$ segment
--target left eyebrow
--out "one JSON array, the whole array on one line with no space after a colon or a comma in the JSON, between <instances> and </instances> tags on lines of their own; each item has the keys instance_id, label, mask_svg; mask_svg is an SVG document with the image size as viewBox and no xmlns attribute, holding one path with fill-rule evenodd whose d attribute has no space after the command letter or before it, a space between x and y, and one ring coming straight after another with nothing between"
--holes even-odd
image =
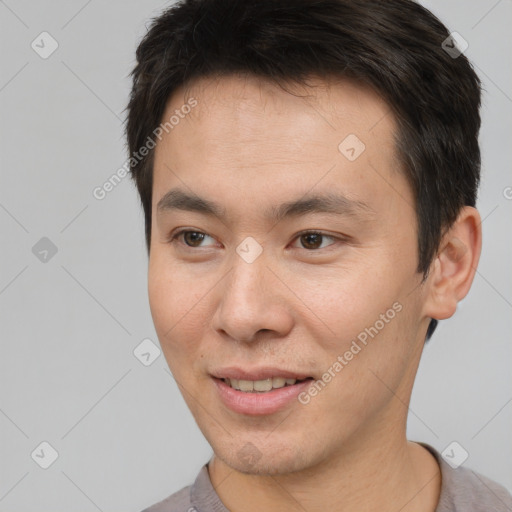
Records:
<instances>
[{"instance_id":1,"label":"left eyebrow","mask_svg":"<svg viewBox=\"0 0 512 512\"><path fill-rule=\"evenodd\" d=\"M284 203L277 207L273 207L267 212L266 216L276 222L278 222L285 218L295 217L312 213L326 213L356 217L365 217L376 212L364 202L348 198L344 195L332 193L318 195L311 195L292 201Z\"/></svg>"},{"instance_id":2,"label":"left eyebrow","mask_svg":"<svg viewBox=\"0 0 512 512\"><path fill-rule=\"evenodd\" d=\"M307 196L271 207L264 212L266 219L274 222L278 222L286 218L296 217L313 213L326 213L356 217L367 217L376 213L371 207L362 201L350 199L343 195L332 193L327 193ZM168 191L159 201L157 205L157 211L161 213L175 209L194 212L222 219L226 217L226 211L218 204L194 194L192 195L181 189L175 188Z\"/></svg>"}]
</instances>

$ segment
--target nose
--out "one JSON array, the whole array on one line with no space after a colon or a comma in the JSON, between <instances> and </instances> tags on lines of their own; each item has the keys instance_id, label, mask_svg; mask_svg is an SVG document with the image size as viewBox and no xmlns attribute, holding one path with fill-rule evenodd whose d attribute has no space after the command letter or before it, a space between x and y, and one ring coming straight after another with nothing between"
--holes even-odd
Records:
<instances>
[{"instance_id":1,"label":"nose","mask_svg":"<svg viewBox=\"0 0 512 512\"><path fill-rule=\"evenodd\" d=\"M263 254L250 264L237 255L233 267L224 280L224 287L220 290L221 296L213 320L215 330L224 336L241 342L252 343L263 337L271 337L280 338L286 336L293 327L293 316L291 310L291 304L286 296L286 289L272 271L268 268L266 259Z\"/></svg>"}]
</instances>

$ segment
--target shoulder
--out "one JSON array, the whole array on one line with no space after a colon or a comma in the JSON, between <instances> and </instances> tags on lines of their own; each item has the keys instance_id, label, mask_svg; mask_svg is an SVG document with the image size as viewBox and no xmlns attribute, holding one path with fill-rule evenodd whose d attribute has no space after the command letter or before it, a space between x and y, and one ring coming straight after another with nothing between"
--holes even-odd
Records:
<instances>
[{"instance_id":1,"label":"shoulder","mask_svg":"<svg viewBox=\"0 0 512 512\"><path fill-rule=\"evenodd\" d=\"M143 510L142 512L198 512L198 509L205 510L215 510L219 512L228 512L222 504L219 497L215 492L212 486L207 468L208 464L205 464L199 472L193 484L183 488L177 492Z\"/></svg>"},{"instance_id":2,"label":"shoulder","mask_svg":"<svg viewBox=\"0 0 512 512\"><path fill-rule=\"evenodd\" d=\"M439 452L429 445L423 443L419 443L432 453L440 466L442 481L439 502L435 512L487 512L491 510L495 512L512 512L512 496L506 488L494 481L469 468L460 466L455 469L447 463Z\"/></svg>"},{"instance_id":3,"label":"shoulder","mask_svg":"<svg viewBox=\"0 0 512 512\"><path fill-rule=\"evenodd\" d=\"M187 512L192 509L191 505L190 494L191 486L188 486L175 493L143 510L142 512Z\"/></svg>"},{"instance_id":4,"label":"shoulder","mask_svg":"<svg viewBox=\"0 0 512 512\"><path fill-rule=\"evenodd\" d=\"M447 487L446 503L454 507L453 510L481 512L492 510L496 512L508 512L512 511L512 496L504 487L473 470L466 468L461 468L453 469L448 465L448 475L442 472L442 476L448 484Z\"/></svg>"}]
</instances>

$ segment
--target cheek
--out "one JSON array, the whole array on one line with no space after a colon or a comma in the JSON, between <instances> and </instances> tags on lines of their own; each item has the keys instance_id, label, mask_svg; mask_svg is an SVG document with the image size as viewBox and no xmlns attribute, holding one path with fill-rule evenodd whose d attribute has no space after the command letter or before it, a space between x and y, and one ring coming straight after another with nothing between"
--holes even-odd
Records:
<instances>
[{"instance_id":1,"label":"cheek","mask_svg":"<svg viewBox=\"0 0 512 512\"><path fill-rule=\"evenodd\" d=\"M361 424L367 423L371 417L378 417L391 402L397 402L393 405L400 410L407 399L400 384L408 380L414 366L414 340L408 338L413 336L413 326L410 320L410 312L405 306L398 312L394 309L383 309L384 315L388 310L388 323L381 324L374 319L366 323L364 319L358 317L358 321L362 326L340 335L337 345L332 344L329 348L329 356L321 380L329 381L325 387L321 384L316 387L320 390L315 397L311 397L310 404L306 407L312 407L313 415L324 416L327 428L331 428L334 436L351 432L355 433ZM330 369L334 377L327 373Z\"/></svg>"},{"instance_id":2,"label":"cheek","mask_svg":"<svg viewBox=\"0 0 512 512\"><path fill-rule=\"evenodd\" d=\"M302 323L308 327L311 339L315 340L315 356L320 362L319 369L324 372L321 380L328 383L328 389L317 402L318 407L330 407L338 403L340 407L339 414L343 414L343 408L349 404L355 418L360 419L390 399L389 387L394 390L411 364L417 333L418 301L410 291L414 285L414 280L405 274L401 275L387 271L386 265L375 263L372 267L361 270L356 266L329 274L295 280L294 289L299 297L303 297L308 309L304 309L304 315L311 319ZM320 383L317 389L323 389Z\"/></svg>"},{"instance_id":3,"label":"cheek","mask_svg":"<svg viewBox=\"0 0 512 512\"><path fill-rule=\"evenodd\" d=\"M419 346L417 317L418 313L418 305L416 300L403 294L397 294L390 298L381 305L368 311L364 318L360 318L356 331L352 331L350 339L344 338L345 345L343 354L345 360L350 359L342 371L347 379L351 380L353 385L346 388L356 389L363 396L359 396L362 403L368 404L376 400L389 398L390 389L397 389L398 385L415 364L416 352ZM347 389L340 392L345 393Z\"/></svg>"},{"instance_id":4,"label":"cheek","mask_svg":"<svg viewBox=\"0 0 512 512\"><path fill-rule=\"evenodd\" d=\"M377 322L378 331L388 330L388 322L383 329L381 314L387 315L384 320L392 321L396 315L393 305L398 299L398 288L395 282L386 282L385 274L377 265L367 266L353 264L345 268L318 268L299 276L289 276L290 286L301 300L297 306L308 320L303 323L310 328L318 329L317 333L311 333L329 354L338 355L348 349L352 340L360 334L364 337L365 329L371 328Z\"/></svg>"},{"instance_id":5,"label":"cheek","mask_svg":"<svg viewBox=\"0 0 512 512\"><path fill-rule=\"evenodd\" d=\"M193 357L199 346L203 331L201 320L206 313L205 309L208 287L204 280L196 279L164 263L156 256L151 256L148 275L148 290L150 309L157 334L166 357L171 354L174 361Z\"/></svg>"}]
</instances>

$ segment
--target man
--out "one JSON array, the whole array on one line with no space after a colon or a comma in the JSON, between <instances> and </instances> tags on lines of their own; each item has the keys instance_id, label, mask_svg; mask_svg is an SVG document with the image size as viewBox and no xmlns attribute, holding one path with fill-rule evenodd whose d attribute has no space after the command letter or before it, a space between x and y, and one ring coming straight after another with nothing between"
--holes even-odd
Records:
<instances>
[{"instance_id":1,"label":"man","mask_svg":"<svg viewBox=\"0 0 512 512\"><path fill-rule=\"evenodd\" d=\"M138 48L126 133L133 158L132 171L144 208L149 259L149 297L153 319L165 357L185 400L215 454L192 485L146 510L153 512L323 510L405 512L512 510L512 499L503 487L465 468L452 469L434 448L406 439L407 408L424 343L434 332L437 321L449 318L471 286L481 250L480 218L475 206L479 175L480 82L465 57L458 52L446 28L426 9L408 0L299 0L188 0L175 5L155 20Z\"/></svg>"}]
</instances>

